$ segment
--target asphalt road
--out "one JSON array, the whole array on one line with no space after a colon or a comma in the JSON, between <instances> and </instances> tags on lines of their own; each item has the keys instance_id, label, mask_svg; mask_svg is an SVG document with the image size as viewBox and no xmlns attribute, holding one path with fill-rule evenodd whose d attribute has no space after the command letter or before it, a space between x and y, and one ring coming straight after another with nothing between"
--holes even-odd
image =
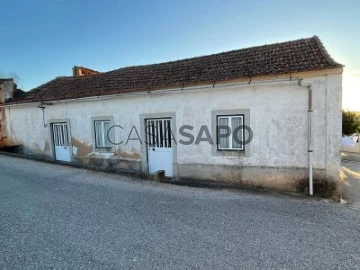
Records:
<instances>
[{"instance_id":1,"label":"asphalt road","mask_svg":"<svg viewBox=\"0 0 360 270\"><path fill-rule=\"evenodd\" d=\"M14 158L0 155L0 269L360 269L360 211L345 205L328 202L263 193L224 191L184 187L142 181L121 176Z\"/></svg>"},{"instance_id":2,"label":"asphalt road","mask_svg":"<svg viewBox=\"0 0 360 270\"><path fill-rule=\"evenodd\" d=\"M342 183L342 191L344 199L351 203L351 207L355 208L356 206L360 211L360 161L346 160L342 161L341 175ZM360 159L360 155L358 154L359 159Z\"/></svg>"}]
</instances>

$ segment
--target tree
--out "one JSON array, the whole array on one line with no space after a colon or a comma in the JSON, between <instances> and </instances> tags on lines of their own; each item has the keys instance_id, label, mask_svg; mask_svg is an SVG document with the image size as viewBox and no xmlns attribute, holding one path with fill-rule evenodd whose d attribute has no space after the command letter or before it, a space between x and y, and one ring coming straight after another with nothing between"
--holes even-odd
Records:
<instances>
[{"instance_id":1,"label":"tree","mask_svg":"<svg viewBox=\"0 0 360 270\"><path fill-rule=\"evenodd\" d=\"M346 135L351 135L351 134L360 132L360 114L352 111L347 111L343 110L342 113L342 133Z\"/></svg>"}]
</instances>

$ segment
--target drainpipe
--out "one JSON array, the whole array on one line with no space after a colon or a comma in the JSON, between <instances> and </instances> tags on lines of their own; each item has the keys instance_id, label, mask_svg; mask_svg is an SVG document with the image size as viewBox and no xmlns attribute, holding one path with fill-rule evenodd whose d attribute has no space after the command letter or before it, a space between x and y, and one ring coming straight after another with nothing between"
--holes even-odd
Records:
<instances>
[{"instance_id":1,"label":"drainpipe","mask_svg":"<svg viewBox=\"0 0 360 270\"><path fill-rule=\"evenodd\" d=\"M308 91L308 151L308 167L309 187L309 195L313 197L313 174L312 155L313 151L312 146L312 111L313 113L312 104L312 88L311 84L303 85L302 82L303 78L298 80L298 85L307 87Z\"/></svg>"}]
</instances>

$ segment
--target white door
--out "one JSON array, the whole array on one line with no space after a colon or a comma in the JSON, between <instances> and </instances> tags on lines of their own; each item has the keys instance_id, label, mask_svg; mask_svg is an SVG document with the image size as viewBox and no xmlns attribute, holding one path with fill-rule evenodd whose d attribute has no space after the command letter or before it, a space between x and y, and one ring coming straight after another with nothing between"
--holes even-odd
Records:
<instances>
[{"instance_id":1,"label":"white door","mask_svg":"<svg viewBox=\"0 0 360 270\"><path fill-rule=\"evenodd\" d=\"M70 162L70 149L69 138L68 127L67 123L56 123L52 124L52 129L55 152L55 159L58 160L63 161Z\"/></svg>"},{"instance_id":2,"label":"white door","mask_svg":"<svg viewBox=\"0 0 360 270\"><path fill-rule=\"evenodd\" d=\"M172 177L173 175L173 145L171 127L171 118L165 119L150 119L146 120L147 147L148 151L148 155L149 173L153 173L161 170L165 170L165 176Z\"/></svg>"}]
</instances>

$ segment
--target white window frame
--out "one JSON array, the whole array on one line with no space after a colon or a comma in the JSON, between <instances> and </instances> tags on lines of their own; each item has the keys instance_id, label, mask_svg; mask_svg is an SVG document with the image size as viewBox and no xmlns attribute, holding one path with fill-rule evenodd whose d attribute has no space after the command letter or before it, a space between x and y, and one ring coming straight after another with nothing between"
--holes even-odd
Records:
<instances>
[{"instance_id":1,"label":"white window frame","mask_svg":"<svg viewBox=\"0 0 360 270\"><path fill-rule=\"evenodd\" d=\"M242 143L240 147L238 148L233 148L232 143L233 145L233 131L234 131L231 126L232 120L234 118L241 118L241 126L244 126L245 121L244 116L244 114L235 114L233 115L217 115L216 119L217 123L217 150L224 151L245 151L244 138L245 140L245 131L243 127L242 132ZM231 129L231 133L228 138L229 142L228 143L229 147L222 147L220 146L219 129L220 123L219 125L220 119L227 119L228 121L228 125Z\"/></svg>"},{"instance_id":2,"label":"white window frame","mask_svg":"<svg viewBox=\"0 0 360 270\"><path fill-rule=\"evenodd\" d=\"M108 122L110 127L114 126L113 125L113 117L95 117L91 119L92 130L93 138L93 151L98 152L114 152L115 150L114 145L113 145L110 140L109 142L107 136L107 132L105 132L100 136L104 136L103 137L101 141L104 142L105 139L105 145L98 145L97 142L97 137L98 135L96 129L96 122L102 122L101 127L102 125L102 130L104 130L104 126L103 122ZM114 140L114 134L113 130L111 130L109 135L111 140ZM108 145L106 145L106 142L108 142Z\"/></svg>"},{"instance_id":3,"label":"white window frame","mask_svg":"<svg viewBox=\"0 0 360 270\"><path fill-rule=\"evenodd\" d=\"M94 125L95 143L95 148L98 149L111 148L110 142L107 137L107 131L105 131L105 123L109 123L108 124L110 128L111 122L110 120L94 120ZM101 130L101 134L97 134L98 128L97 130L96 125L99 123L101 125L100 132ZM101 141L101 145L98 145L98 137L101 137L99 141L100 143Z\"/></svg>"}]
</instances>

